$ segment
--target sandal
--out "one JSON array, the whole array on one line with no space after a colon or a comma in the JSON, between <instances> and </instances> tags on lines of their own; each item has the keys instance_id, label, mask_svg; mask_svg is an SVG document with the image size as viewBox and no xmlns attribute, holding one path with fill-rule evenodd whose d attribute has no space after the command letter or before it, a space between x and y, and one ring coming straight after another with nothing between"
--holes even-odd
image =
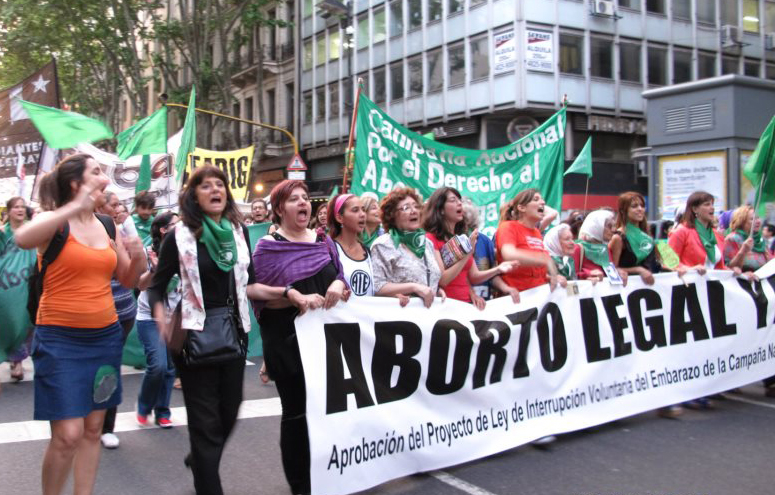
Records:
<instances>
[{"instance_id":1,"label":"sandal","mask_svg":"<svg viewBox=\"0 0 775 495\"><path fill-rule=\"evenodd\" d=\"M18 382L24 380L24 371L23 366L21 362L13 362L11 365L11 372L10 374L11 378Z\"/></svg>"},{"instance_id":2,"label":"sandal","mask_svg":"<svg viewBox=\"0 0 775 495\"><path fill-rule=\"evenodd\" d=\"M265 362L262 362L261 369L260 367L259 375L261 382L265 385L267 385L271 379L271 378L266 370L266 367Z\"/></svg>"}]
</instances>

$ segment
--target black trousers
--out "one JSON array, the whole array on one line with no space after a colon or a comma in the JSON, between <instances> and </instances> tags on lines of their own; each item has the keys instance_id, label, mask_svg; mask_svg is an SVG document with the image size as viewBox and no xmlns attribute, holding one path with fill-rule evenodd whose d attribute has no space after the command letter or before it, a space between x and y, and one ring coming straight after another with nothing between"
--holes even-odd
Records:
<instances>
[{"instance_id":1,"label":"black trousers","mask_svg":"<svg viewBox=\"0 0 775 495\"><path fill-rule=\"evenodd\" d=\"M117 406L107 409L103 425L102 433L114 433L115 422L117 411ZM125 343L128 336L134 326L135 318L131 318L131 319L120 322L123 332L123 343Z\"/></svg>"},{"instance_id":2,"label":"black trousers","mask_svg":"<svg viewBox=\"0 0 775 495\"><path fill-rule=\"evenodd\" d=\"M177 358L176 365L179 370L188 420L188 427L191 449L191 465L196 495L223 495L219 473L219 466L225 444L236 422L239 407L243 397L243 387L245 359L238 359L217 365L189 368Z\"/></svg>"}]
</instances>

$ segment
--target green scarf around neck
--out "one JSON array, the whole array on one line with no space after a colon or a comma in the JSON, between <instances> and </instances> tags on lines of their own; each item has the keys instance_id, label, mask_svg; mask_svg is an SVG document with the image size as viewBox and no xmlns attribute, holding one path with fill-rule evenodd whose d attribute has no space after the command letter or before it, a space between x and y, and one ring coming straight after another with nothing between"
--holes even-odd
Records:
<instances>
[{"instance_id":1,"label":"green scarf around neck","mask_svg":"<svg viewBox=\"0 0 775 495\"><path fill-rule=\"evenodd\" d=\"M707 258L714 266L716 262L716 254L715 250L717 242L715 234L712 227L706 227L697 219L695 219L694 224L696 230L702 243L707 255Z\"/></svg>"},{"instance_id":2,"label":"green scarf around neck","mask_svg":"<svg viewBox=\"0 0 775 495\"><path fill-rule=\"evenodd\" d=\"M418 229L414 231L405 231L394 228L389 230L390 236L396 248L403 244L413 253L420 258L424 258L426 241L425 232L423 229Z\"/></svg>"},{"instance_id":3,"label":"green scarf around neck","mask_svg":"<svg viewBox=\"0 0 775 495\"><path fill-rule=\"evenodd\" d=\"M378 226L373 233L369 234L367 229L364 229L360 235L360 239L362 243L366 246L370 248L373 243L379 235L380 230Z\"/></svg>"},{"instance_id":4,"label":"green scarf around neck","mask_svg":"<svg viewBox=\"0 0 775 495\"><path fill-rule=\"evenodd\" d=\"M151 227L154 217L152 216L145 220L135 213L132 216L137 232L145 247L150 246L152 242Z\"/></svg>"},{"instance_id":5,"label":"green scarf around neck","mask_svg":"<svg viewBox=\"0 0 775 495\"><path fill-rule=\"evenodd\" d=\"M637 264L640 265L650 254L653 250L655 245L654 240L651 236L646 233L638 226L629 222L626 225L625 236L629 243L630 247L636 258Z\"/></svg>"},{"instance_id":6,"label":"green scarf around neck","mask_svg":"<svg viewBox=\"0 0 775 495\"><path fill-rule=\"evenodd\" d=\"M753 252L764 253L766 248L765 240L762 238L761 231L758 231L753 233L754 244L752 250ZM748 237L749 233L743 230L739 229L734 232L737 234L745 241Z\"/></svg>"},{"instance_id":7,"label":"green scarf around neck","mask_svg":"<svg viewBox=\"0 0 775 495\"><path fill-rule=\"evenodd\" d=\"M568 280L575 280L576 278L575 263L572 257L568 256L557 256L551 255L552 258L555 263L558 273L563 276Z\"/></svg>"},{"instance_id":8,"label":"green scarf around neck","mask_svg":"<svg viewBox=\"0 0 775 495\"><path fill-rule=\"evenodd\" d=\"M584 250L584 257L589 259L598 266L603 267L607 266L610 262L609 254L607 245L602 243L594 243L582 240L575 241L582 246Z\"/></svg>"},{"instance_id":9,"label":"green scarf around neck","mask_svg":"<svg viewBox=\"0 0 775 495\"><path fill-rule=\"evenodd\" d=\"M202 224L202 234L199 240L204 244L209 254L220 270L227 272L231 270L234 265L237 261L237 247L232 226L228 220L224 217L221 218L219 223L215 223L211 218L205 215Z\"/></svg>"}]
</instances>

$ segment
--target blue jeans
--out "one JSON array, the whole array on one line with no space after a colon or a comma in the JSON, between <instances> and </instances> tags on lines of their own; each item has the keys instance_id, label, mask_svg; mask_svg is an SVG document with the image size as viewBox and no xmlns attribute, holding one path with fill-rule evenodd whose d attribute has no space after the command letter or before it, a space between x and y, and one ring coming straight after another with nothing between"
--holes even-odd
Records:
<instances>
[{"instance_id":1,"label":"blue jeans","mask_svg":"<svg viewBox=\"0 0 775 495\"><path fill-rule=\"evenodd\" d=\"M147 364L138 398L138 414L146 416L153 412L157 421L161 418L169 418L171 414L169 408L170 398L175 377L175 371L173 363L168 354L166 345L159 333L158 328L154 320L137 320L137 327L138 337L144 348Z\"/></svg>"}]
</instances>

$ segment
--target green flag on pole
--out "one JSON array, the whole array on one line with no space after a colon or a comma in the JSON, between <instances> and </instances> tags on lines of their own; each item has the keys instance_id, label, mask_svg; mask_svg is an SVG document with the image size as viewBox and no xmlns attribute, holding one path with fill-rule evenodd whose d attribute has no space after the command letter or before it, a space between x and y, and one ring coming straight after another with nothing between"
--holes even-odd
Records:
<instances>
[{"instance_id":1,"label":"green flag on pole","mask_svg":"<svg viewBox=\"0 0 775 495\"><path fill-rule=\"evenodd\" d=\"M71 148L81 143L90 142L114 138L112 131L103 123L98 120L87 117L83 115L25 101L19 100L23 108L50 148L59 149Z\"/></svg>"},{"instance_id":2,"label":"green flag on pole","mask_svg":"<svg viewBox=\"0 0 775 495\"><path fill-rule=\"evenodd\" d=\"M435 141L435 134L434 132L431 132L427 133L422 135L422 136L427 139L434 141Z\"/></svg>"},{"instance_id":3,"label":"green flag on pole","mask_svg":"<svg viewBox=\"0 0 775 495\"><path fill-rule=\"evenodd\" d=\"M339 194L339 188L336 184L329 196L328 201L330 202L335 196Z\"/></svg>"},{"instance_id":4,"label":"green flag on pole","mask_svg":"<svg viewBox=\"0 0 775 495\"><path fill-rule=\"evenodd\" d=\"M140 166L138 178L136 182L135 193L136 194L143 191L149 190L151 185L151 162L150 155L143 155Z\"/></svg>"},{"instance_id":5,"label":"green flag on pole","mask_svg":"<svg viewBox=\"0 0 775 495\"><path fill-rule=\"evenodd\" d=\"M775 118L774 116L762 134L758 143L743 170L743 174L752 184L757 192L756 203L759 207L757 213L761 216L765 215L765 204L769 202L775 201L775 168L774 164L775 144L773 141L775 129Z\"/></svg>"},{"instance_id":6,"label":"green flag on pole","mask_svg":"<svg viewBox=\"0 0 775 495\"><path fill-rule=\"evenodd\" d=\"M195 150L196 144L196 126L195 103L195 97L196 93L195 86L192 86L188 107L182 133L180 146L176 155L175 167L176 171L176 177L180 178L184 171L189 154Z\"/></svg>"},{"instance_id":7,"label":"green flag on pole","mask_svg":"<svg viewBox=\"0 0 775 495\"><path fill-rule=\"evenodd\" d=\"M571 166L564 174L565 175L572 173L584 174L591 178L593 174L592 169L591 142L591 136L587 141L579 154L576 158Z\"/></svg>"},{"instance_id":8,"label":"green flag on pole","mask_svg":"<svg viewBox=\"0 0 775 495\"><path fill-rule=\"evenodd\" d=\"M123 161L132 156L167 152L167 106L161 108L149 116L141 120L134 125L117 135L118 143L117 150L119 158Z\"/></svg>"}]
</instances>

